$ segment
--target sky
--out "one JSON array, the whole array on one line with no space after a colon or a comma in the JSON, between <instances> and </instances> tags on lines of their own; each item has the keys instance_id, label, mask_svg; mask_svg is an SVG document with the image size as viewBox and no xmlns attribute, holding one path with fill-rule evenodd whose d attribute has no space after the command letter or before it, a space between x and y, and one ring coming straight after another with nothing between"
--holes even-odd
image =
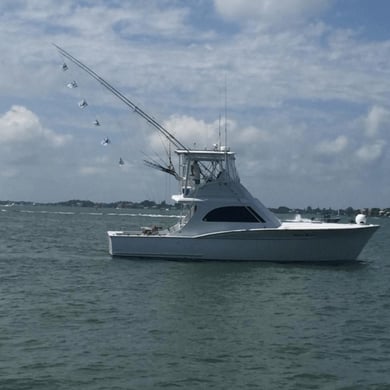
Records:
<instances>
[{"instance_id":1,"label":"sky","mask_svg":"<svg viewBox=\"0 0 390 390\"><path fill-rule=\"evenodd\" d=\"M52 44L57 44L83 62L156 119L188 147L210 148L219 141L219 129L227 129L227 144L237 155L237 163L242 183L267 206L342 208L390 207L390 143L390 3L386 0L200 0L69 0L61 2L53 0L1 0L0 5L0 200L51 202L73 199L87 199L98 202L153 200L157 202L168 201L177 190L175 179L144 166L143 159L166 160L167 146L156 131L88 75L67 61L68 71L61 70L64 59ZM82 109L77 105L84 98L89 105ZM75 79L78 88L68 88L67 84ZM106 136L112 141L108 146L100 143ZM97 118L102 126L92 125ZM117 164L121 157L126 164Z\"/></svg>"}]
</instances>

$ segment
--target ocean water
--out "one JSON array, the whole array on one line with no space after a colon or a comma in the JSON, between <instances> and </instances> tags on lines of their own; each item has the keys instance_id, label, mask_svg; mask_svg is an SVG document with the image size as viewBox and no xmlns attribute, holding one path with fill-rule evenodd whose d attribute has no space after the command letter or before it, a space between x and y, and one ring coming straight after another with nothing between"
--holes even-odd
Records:
<instances>
[{"instance_id":1,"label":"ocean water","mask_svg":"<svg viewBox=\"0 0 390 390\"><path fill-rule=\"evenodd\" d=\"M390 389L390 219L381 218L369 221L382 225L362 253L357 264L325 265L195 262L113 259L108 255L106 229L128 229L154 223L150 215L159 213L158 223L162 225L175 223L175 217L166 212L145 210L123 210L13 206L0 209L0 389L94 389L342 389L347 390Z\"/></svg>"}]
</instances>

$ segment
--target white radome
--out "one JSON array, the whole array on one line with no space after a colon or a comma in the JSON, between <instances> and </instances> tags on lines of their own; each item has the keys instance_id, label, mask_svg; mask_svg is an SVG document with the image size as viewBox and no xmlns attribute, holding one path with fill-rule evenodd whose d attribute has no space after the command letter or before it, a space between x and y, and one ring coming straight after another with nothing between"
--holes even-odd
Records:
<instances>
[{"instance_id":1,"label":"white radome","mask_svg":"<svg viewBox=\"0 0 390 390\"><path fill-rule=\"evenodd\" d=\"M361 225L365 225L367 222L367 216L364 214L358 214L355 218L355 220L356 224Z\"/></svg>"}]
</instances>

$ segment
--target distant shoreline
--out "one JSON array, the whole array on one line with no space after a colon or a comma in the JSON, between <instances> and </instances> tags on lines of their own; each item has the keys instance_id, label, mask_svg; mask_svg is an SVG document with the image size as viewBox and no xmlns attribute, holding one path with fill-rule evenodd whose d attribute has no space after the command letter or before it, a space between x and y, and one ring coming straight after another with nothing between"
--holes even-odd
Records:
<instances>
[{"instance_id":1,"label":"distant shoreline","mask_svg":"<svg viewBox=\"0 0 390 390\"><path fill-rule=\"evenodd\" d=\"M148 200L144 200L140 202L125 201L107 202L95 202L88 200L72 200L56 202L43 202L21 201L14 201L8 200L6 201L0 201L0 206L4 207L17 206L51 206L74 207L104 208L125 209L156 209L175 210L180 209L181 206L177 204L169 204L164 201L160 203ZM376 208L356 209L349 207L345 209L319 208L314 208L310 207L304 208L291 208L283 206L276 208L269 207L271 211L278 214L305 214L324 215L353 216L362 212L370 216L390 216L390 208Z\"/></svg>"}]
</instances>

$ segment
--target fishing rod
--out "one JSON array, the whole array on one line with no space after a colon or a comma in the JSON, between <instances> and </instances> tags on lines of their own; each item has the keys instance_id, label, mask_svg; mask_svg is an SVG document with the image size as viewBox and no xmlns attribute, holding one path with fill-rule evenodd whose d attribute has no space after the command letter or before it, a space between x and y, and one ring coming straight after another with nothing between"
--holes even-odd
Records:
<instances>
[{"instance_id":1,"label":"fishing rod","mask_svg":"<svg viewBox=\"0 0 390 390\"><path fill-rule=\"evenodd\" d=\"M171 133L153 118L141 109L129 99L109 83L101 77L86 65L66 51L57 45L53 43L53 47L54 45L60 53L62 55L87 73L96 80L124 103L156 129L162 134L173 144L178 148L185 149L183 150L189 151L189 149L184 145Z\"/></svg>"},{"instance_id":2,"label":"fishing rod","mask_svg":"<svg viewBox=\"0 0 390 390\"><path fill-rule=\"evenodd\" d=\"M59 52L63 56L83 70L96 80L126 105L150 124L178 149L182 149L188 152L191 150L183 144L170 132L159 123L152 117L140 108L128 98L86 65L66 51L57 45L53 43L53 45ZM148 166L153 167L168 173L172 174L176 177L179 175L173 173L172 168L169 166L163 169L157 167L158 164L152 162L147 164ZM209 168L203 163L200 164L204 171L200 171L203 177L207 177L206 172L210 174L211 172ZM63 71L68 68L64 62L63 67ZM170 165L172 165L170 157Z\"/></svg>"}]
</instances>

